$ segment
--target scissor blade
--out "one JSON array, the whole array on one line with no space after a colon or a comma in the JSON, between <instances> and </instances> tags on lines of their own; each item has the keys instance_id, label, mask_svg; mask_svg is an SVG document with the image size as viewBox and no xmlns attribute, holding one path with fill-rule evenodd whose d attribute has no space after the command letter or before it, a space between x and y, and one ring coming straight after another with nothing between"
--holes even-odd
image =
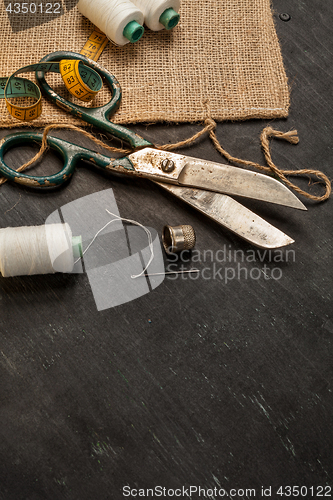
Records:
<instances>
[{"instance_id":1,"label":"scissor blade","mask_svg":"<svg viewBox=\"0 0 333 500\"><path fill-rule=\"evenodd\" d=\"M227 195L214 193L207 191L181 187L175 185L157 182L157 184L221 225L227 228L250 243L262 248L268 249L279 248L290 244L294 242L291 238Z\"/></svg>"},{"instance_id":2,"label":"scissor blade","mask_svg":"<svg viewBox=\"0 0 333 500\"><path fill-rule=\"evenodd\" d=\"M283 184L277 180L269 176L237 167L195 159L189 157L185 165L179 176L178 181L180 185L191 186L201 189L224 193L233 196L240 196L265 201L303 210L307 210L301 201Z\"/></svg>"},{"instance_id":3,"label":"scissor blade","mask_svg":"<svg viewBox=\"0 0 333 500\"><path fill-rule=\"evenodd\" d=\"M153 180L206 190L236 196L240 196L265 201L303 210L307 210L301 201L283 184L270 176L233 166L202 160L187 156L149 148L145 148L128 156L130 162L134 169L131 173L151 178Z\"/></svg>"}]
</instances>

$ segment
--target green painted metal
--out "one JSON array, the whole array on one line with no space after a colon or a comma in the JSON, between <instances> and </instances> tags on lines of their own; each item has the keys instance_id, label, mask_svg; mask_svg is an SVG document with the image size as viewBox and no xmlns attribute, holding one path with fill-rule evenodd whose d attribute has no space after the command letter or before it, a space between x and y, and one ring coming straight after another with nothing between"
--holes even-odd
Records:
<instances>
[{"instance_id":1,"label":"green painted metal","mask_svg":"<svg viewBox=\"0 0 333 500\"><path fill-rule=\"evenodd\" d=\"M11 168L5 163L4 158L5 153L10 149L18 145L35 142L42 143L43 134L30 132L20 132L8 135L1 141L0 152L0 174L12 181L31 187L51 187L58 186L66 182L73 174L77 165L82 159L93 163L97 166L102 168L121 167L127 170L134 170L133 164L127 157L113 160L108 157L56 137L47 137L48 145L60 155L64 162L64 166L58 173L47 176L38 176L26 174L22 172L18 172Z\"/></svg>"},{"instance_id":2,"label":"green painted metal","mask_svg":"<svg viewBox=\"0 0 333 500\"><path fill-rule=\"evenodd\" d=\"M48 55L41 60L36 71L36 79L43 93L52 101L61 108L104 131L108 132L114 136L128 143L134 150L153 145L153 144L127 128L109 121L110 116L114 114L120 105L121 97L121 86L114 76L95 62L90 60L81 54L65 51L59 51ZM107 167L122 167L128 170L134 170L132 163L126 158L112 160L108 157L55 137L48 137L47 141L50 147L57 151L64 160L64 168L56 174L47 176L41 176L29 175L12 169L4 162L4 155L9 149L23 143L42 142L42 134L30 132L20 132L15 134L10 134L1 141L0 154L0 173L9 180L32 187L42 187L59 186L68 180L72 175L79 160L88 160L103 168ZM101 107L91 108L78 105L67 100L55 92L46 81L45 73L51 70L55 71L58 67L57 63L64 59L77 59L83 62L87 66L96 71L111 90L112 96L109 102Z\"/></svg>"},{"instance_id":3,"label":"green painted metal","mask_svg":"<svg viewBox=\"0 0 333 500\"><path fill-rule=\"evenodd\" d=\"M45 71L40 70L36 72L36 80L42 91L46 96L58 106L73 115L126 142L136 149L144 147L153 146L151 143L124 126L113 123L109 118L118 110L121 100L121 88L119 82L112 74L95 62L89 59L83 55L67 51L58 51L45 56L40 62L60 61L62 59L79 59L98 73L111 90L112 96L109 102L101 107L89 108L75 104L67 100L55 92L47 83L45 77Z\"/></svg>"}]
</instances>

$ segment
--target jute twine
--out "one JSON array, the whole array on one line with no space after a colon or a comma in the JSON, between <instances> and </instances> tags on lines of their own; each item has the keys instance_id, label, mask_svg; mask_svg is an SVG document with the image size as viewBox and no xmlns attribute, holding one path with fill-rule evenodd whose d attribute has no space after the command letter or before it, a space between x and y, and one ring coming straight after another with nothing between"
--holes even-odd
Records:
<instances>
[{"instance_id":1,"label":"jute twine","mask_svg":"<svg viewBox=\"0 0 333 500\"><path fill-rule=\"evenodd\" d=\"M327 176L321 171L312 169L288 170L278 168L273 162L270 151L270 138L276 138L285 140L292 144L298 144L299 140L296 129L286 132L278 131L269 126L265 127L261 134L260 139L267 166L263 166L255 162L250 161L237 158L229 154L221 145L215 134L217 124L211 117L208 103L206 103L207 117L204 122L204 126L202 130L187 139L174 144L156 145L156 148L167 151L178 149L190 145L203 136L208 133L217 151L226 158L229 162L236 163L243 166L252 167L272 175L276 176L290 188L299 194L310 200L321 202L329 198L331 193L331 182ZM51 130L62 129L72 130L80 133L98 145L111 152L127 155L134 151L133 149L118 148L110 146L87 131L74 125L56 123L45 127L41 147L37 154L30 160L16 170L20 172L31 166L42 157L43 153L48 149L47 136ZM305 191L289 180L286 176L308 176L310 180L314 175L324 186L325 190L324 194L320 196L314 195ZM8 179L0 178L0 185L4 183Z\"/></svg>"}]
</instances>

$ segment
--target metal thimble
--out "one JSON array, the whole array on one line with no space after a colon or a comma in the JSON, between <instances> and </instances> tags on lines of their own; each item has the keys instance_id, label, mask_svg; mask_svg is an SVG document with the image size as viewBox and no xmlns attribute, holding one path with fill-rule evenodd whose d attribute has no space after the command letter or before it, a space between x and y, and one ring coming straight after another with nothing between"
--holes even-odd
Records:
<instances>
[{"instance_id":1,"label":"metal thimble","mask_svg":"<svg viewBox=\"0 0 333 500\"><path fill-rule=\"evenodd\" d=\"M163 227L162 236L162 240L164 248L167 254L171 254L179 252L183 250L188 250L192 249L195 245L196 239L195 233L193 227L188 225L171 226L167 225Z\"/></svg>"}]
</instances>

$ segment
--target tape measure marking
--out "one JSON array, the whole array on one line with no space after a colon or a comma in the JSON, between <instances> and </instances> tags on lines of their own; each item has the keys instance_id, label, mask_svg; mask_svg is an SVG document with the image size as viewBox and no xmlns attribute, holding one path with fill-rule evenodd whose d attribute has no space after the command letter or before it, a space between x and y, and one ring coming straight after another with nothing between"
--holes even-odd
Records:
<instances>
[{"instance_id":1,"label":"tape measure marking","mask_svg":"<svg viewBox=\"0 0 333 500\"><path fill-rule=\"evenodd\" d=\"M99 74L94 70L78 60L63 60L59 62L33 64L19 69L8 78L0 78L0 98L5 98L7 110L14 118L24 121L30 121L40 117L42 110L42 96L39 87L28 79L15 76L24 73L39 71L61 73L65 85L69 92L74 96L85 102L92 100L96 94L103 87L103 82ZM33 98L36 102L27 106L18 105L11 102L11 99L25 97Z\"/></svg>"},{"instance_id":2,"label":"tape measure marking","mask_svg":"<svg viewBox=\"0 0 333 500\"><path fill-rule=\"evenodd\" d=\"M61 75L66 87L70 93L82 101L87 102L91 101L101 89L103 85L103 82L99 74L87 66L85 66L83 62L79 60L62 60L59 65Z\"/></svg>"},{"instance_id":3,"label":"tape measure marking","mask_svg":"<svg viewBox=\"0 0 333 500\"><path fill-rule=\"evenodd\" d=\"M0 78L0 97L5 99L8 112L15 118L19 120L28 121L36 119L42 113L41 93L39 88L36 84L25 78L17 78L16 75L33 71L35 71L39 65L37 64L26 66L21 68L15 72L8 78ZM29 97L35 99L36 102L28 106L14 104L9 100L20 97ZM54 64L48 64L46 69L47 69Z\"/></svg>"},{"instance_id":4,"label":"tape measure marking","mask_svg":"<svg viewBox=\"0 0 333 500\"><path fill-rule=\"evenodd\" d=\"M109 41L108 37L101 31L95 27L94 31L92 32L80 53L93 60L94 61L98 60L105 47Z\"/></svg>"},{"instance_id":5,"label":"tape measure marking","mask_svg":"<svg viewBox=\"0 0 333 500\"><path fill-rule=\"evenodd\" d=\"M6 106L9 112L13 117L23 121L30 121L39 117L42 112L42 96L39 87L33 82L25 78L18 78L15 76L23 73L40 71L60 73L67 89L72 95L84 102L90 102L103 87L103 82L99 74L79 60L63 60L59 62L45 63L29 65L19 69L8 78L0 78L0 99L4 98L6 102ZM95 28L80 53L94 61L97 61L109 41L108 37L96 27ZM23 106L13 103L9 100L18 97L25 97L34 98L36 102L28 106Z\"/></svg>"}]
</instances>

